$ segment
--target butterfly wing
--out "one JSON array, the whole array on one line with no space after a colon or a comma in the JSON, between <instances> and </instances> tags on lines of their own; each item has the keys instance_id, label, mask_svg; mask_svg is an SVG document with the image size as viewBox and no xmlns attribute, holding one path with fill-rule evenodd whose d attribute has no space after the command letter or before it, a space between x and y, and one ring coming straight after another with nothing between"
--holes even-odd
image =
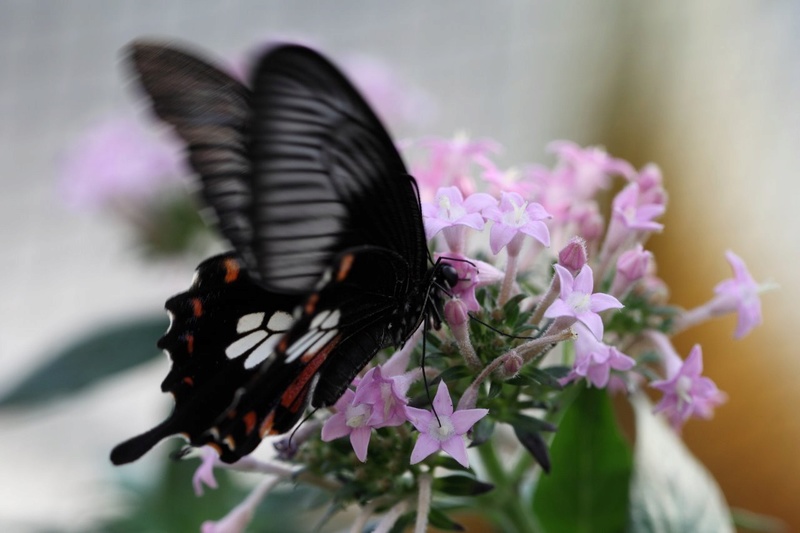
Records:
<instances>
[{"instance_id":1,"label":"butterfly wing","mask_svg":"<svg viewBox=\"0 0 800 533\"><path fill-rule=\"evenodd\" d=\"M194 445L201 445L215 440L206 432L232 404L239 389L264 367L268 366L275 346L293 322L290 312L302 301L296 296L268 293L251 279L238 258L232 254L224 254L205 261L199 266L193 283L189 290L168 300L166 305L171 317L171 326L157 344L170 356L172 367L162 384L162 390L174 396L175 406L171 415L155 428L116 447L110 456L115 464L123 464L137 459L162 439L173 434L182 434Z\"/></svg>"},{"instance_id":2,"label":"butterfly wing","mask_svg":"<svg viewBox=\"0 0 800 533\"><path fill-rule=\"evenodd\" d=\"M301 308L302 312L289 331L277 344L272 365L259 370L237 396L230 410L210 429L223 461L231 462L252 451L265 436L281 434L290 430L300 418L309 403L315 407L333 405L356 375L379 349L395 343L392 327L402 327L402 317L392 320L394 311L405 298L408 288L408 265L402 257L384 248L362 247L342 252L325 275L330 277L319 291L311 294Z\"/></svg>"},{"instance_id":3,"label":"butterfly wing","mask_svg":"<svg viewBox=\"0 0 800 533\"><path fill-rule=\"evenodd\" d=\"M365 101L336 67L316 52L302 46L286 45L266 53L255 68L252 82L254 119L251 127L253 172L252 186L254 200L250 217L256 229L252 246L258 259L262 282L270 289L309 292L337 254L347 248L368 245L377 246L398 252L412 267L411 274L419 276L425 269L427 254L419 205L414 181L409 175L388 133Z\"/></svg>"},{"instance_id":4,"label":"butterfly wing","mask_svg":"<svg viewBox=\"0 0 800 533\"><path fill-rule=\"evenodd\" d=\"M209 63L176 48L154 43L136 42L128 48L128 55L141 87L152 101L152 109L160 119L171 125L188 146L190 164L201 178L201 195L206 205L212 208L218 229L233 245L249 267L256 264L250 245L253 239L254 230L248 214L251 207L252 193L250 185L252 166L249 154L249 128L251 117L250 91L239 82Z\"/></svg>"},{"instance_id":5,"label":"butterfly wing","mask_svg":"<svg viewBox=\"0 0 800 533\"><path fill-rule=\"evenodd\" d=\"M412 265L412 275L424 273L427 254L416 187L384 126L348 80L326 59L313 50L297 45L284 45L265 52L253 71L252 91L208 63L178 49L154 43L135 42L129 54L141 85L151 98L156 115L173 126L189 147L191 165L201 177L203 198L216 214L220 230L243 258L253 278L273 292L310 293L335 256L346 248L365 245L381 246L397 252Z\"/></svg>"}]
</instances>

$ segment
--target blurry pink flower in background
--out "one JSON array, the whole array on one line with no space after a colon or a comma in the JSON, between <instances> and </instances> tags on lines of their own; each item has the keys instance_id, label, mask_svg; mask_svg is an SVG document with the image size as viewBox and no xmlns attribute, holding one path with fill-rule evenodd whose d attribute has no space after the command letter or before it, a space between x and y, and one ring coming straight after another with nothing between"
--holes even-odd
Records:
<instances>
[{"instance_id":1,"label":"blurry pink flower in background","mask_svg":"<svg viewBox=\"0 0 800 533\"><path fill-rule=\"evenodd\" d=\"M65 157L61 168L59 188L65 202L72 207L94 209L123 201L141 202L156 195L167 186L174 186L187 171L183 166L183 156L177 144L168 139L155 137L144 129L141 123L127 117L116 117L102 122L85 133Z\"/></svg>"}]
</instances>

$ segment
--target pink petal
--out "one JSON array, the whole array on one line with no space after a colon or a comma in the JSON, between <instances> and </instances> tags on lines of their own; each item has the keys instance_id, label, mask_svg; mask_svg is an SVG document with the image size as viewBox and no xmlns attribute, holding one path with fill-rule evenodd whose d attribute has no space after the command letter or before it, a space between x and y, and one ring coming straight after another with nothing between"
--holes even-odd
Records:
<instances>
[{"instance_id":1,"label":"pink petal","mask_svg":"<svg viewBox=\"0 0 800 533\"><path fill-rule=\"evenodd\" d=\"M433 438L426 433L420 433L411 454L410 460L410 464L415 464L421 461L433 453L437 452L440 448L440 441Z\"/></svg>"},{"instance_id":2,"label":"pink petal","mask_svg":"<svg viewBox=\"0 0 800 533\"><path fill-rule=\"evenodd\" d=\"M441 449L451 456L464 467L468 467L469 465L468 457L466 451L466 446L462 437L460 436L455 436L441 443Z\"/></svg>"},{"instance_id":3,"label":"pink petal","mask_svg":"<svg viewBox=\"0 0 800 533\"><path fill-rule=\"evenodd\" d=\"M592 294L593 290L593 273L591 267L585 264L579 273L578 273L572 286L573 290L579 292L586 294Z\"/></svg>"},{"instance_id":4,"label":"pink petal","mask_svg":"<svg viewBox=\"0 0 800 533\"><path fill-rule=\"evenodd\" d=\"M350 435L350 441L356 456L362 463L366 461L368 446L370 440L372 428L368 426L365 426L354 429Z\"/></svg>"},{"instance_id":5,"label":"pink petal","mask_svg":"<svg viewBox=\"0 0 800 533\"><path fill-rule=\"evenodd\" d=\"M499 253L502 248L506 246L519 231L515 228L510 227L496 221L495 221L491 229L490 236L490 246L492 251L495 255Z\"/></svg>"},{"instance_id":6,"label":"pink petal","mask_svg":"<svg viewBox=\"0 0 800 533\"><path fill-rule=\"evenodd\" d=\"M421 432L427 432L430 424L433 418L433 414L427 410L406 406L405 407L405 411L406 417L417 430Z\"/></svg>"},{"instance_id":7,"label":"pink petal","mask_svg":"<svg viewBox=\"0 0 800 533\"><path fill-rule=\"evenodd\" d=\"M603 293L593 293L590 298L590 311L597 313L614 308L621 308L625 306L616 298L610 295Z\"/></svg>"},{"instance_id":8,"label":"pink petal","mask_svg":"<svg viewBox=\"0 0 800 533\"><path fill-rule=\"evenodd\" d=\"M592 333L598 341L602 341L604 329L602 320L599 315L592 313L582 313L576 317L578 321L582 322Z\"/></svg>"},{"instance_id":9,"label":"pink petal","mask_svg":"<svg viewBox=\"0 0 800 533\"><path fill-rule=\"evenodd\" d=\"M331 416L325 423L322 429L321 436L322 441L327 442L350 434L352 429L346 423L346 419L345 410L340 411Z\"/></svg>"},{"instance_id":10,"label":"pink petal","mask_svg":"<svg viewBox=\"0 0 800 533\"><path fill-rule=\"evenodd\" d=\"M444 381L440 381L437 391L433 401L433 406L437 414L440 415L450 416L453 412L453 404L446 384Z\"/></svg>"},{"instance_id":11,"label":"pink petal","mask_svg":"<svg viewBox=\"0 0 800 533\"><path fill-rule=\"evenodd\" d=\"M468 409L455 411L450 417L452 423L456 434L460 435L466 433L477 422L488 414L488 409L477 408L479 409Z\"/></svg>"}]
</instances>

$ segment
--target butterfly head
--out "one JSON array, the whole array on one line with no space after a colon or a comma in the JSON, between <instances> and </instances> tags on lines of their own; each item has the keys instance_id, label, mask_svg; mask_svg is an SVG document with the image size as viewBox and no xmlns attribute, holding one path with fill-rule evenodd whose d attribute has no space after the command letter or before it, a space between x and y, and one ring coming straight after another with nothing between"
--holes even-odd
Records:
<instances>
[{"instance_id":1,"label":"butterfly head","mask_svg":"<svg viewBox=\"0 0 800 533\"><path fill-rule=\"evenodd\" d=\"M428 308L428 315L434 329L440 329L443 318L444 297L450 295L450 291L454 288L459 281L459 277L457 271L453 265L442 261L437 261L429 271L430 278Z\"/></svg>"}]
</instances>

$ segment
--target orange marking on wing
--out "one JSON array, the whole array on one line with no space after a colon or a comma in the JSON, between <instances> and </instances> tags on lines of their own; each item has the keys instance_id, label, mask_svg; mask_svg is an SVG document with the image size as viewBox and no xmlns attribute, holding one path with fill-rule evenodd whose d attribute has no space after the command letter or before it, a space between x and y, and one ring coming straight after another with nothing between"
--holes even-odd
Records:
<instances>
[{"instance_id":1,"label":"orange marking on wing","mask_svg":"<svg viewBox=\"0 0 800 533\"><path fill-rule=\"evenodd\" d=\"M228 419L235 419L237 415L237 413L235 409L231 409L226 415Z\"/></svg>"},{"instance_id":2,"label":"orange marking on wing","mask_svg":"<svg viewBox=\"0 0 800 533\"><path fill-rule=\"evenodd\" d=\"M288 347L288 336L285 335L281 340L278 345L277 348L277 352L280 353L285 353L285 352Z\"/></svg>"},{"instance_id":3,"label":"orange marking on wing","mask_svg":"<svg viewBox=\"0 0 800 533\"><path fill-rule=\"evenodd\" d=\"M222 453L222 449L220 445L214 442L210 442L206 444L211 447L216 451L218 455L221 455Z\"/></svg>"},{"instance_id":4,"label":"orange marking on wing","mask_svg":"<svg viewBox=\"0 0 800 533\"><path fill-rule=\"evenodd\" d=\"M267 435L273 434L273 426L275 413L272 410L262 424L259 430L259 436L263 439Z\"/></svg>"},{"instance_id":5,"label":"orange marking on wing","mask_svg":"<svg viewBox=\"0 0 800 533\"><path fill-rule=\"evenodd\" d=\"M185 335L187 353L190 355L193 353L194 343L194 336L190 334Z\"/></svg>"},{"instance_id":6,"label":"orange marking on wing","mask_svg":"<svg viewBox=\"0 0 800 533\"><path fill-rule=\"evenodd\" d=\"M347 276L351 268L354 261L354 254L346 254L342 259L339 266L336 277L337 282L342 282Z\"/></svg>"},{"instance_id":7,"label":"orange marking on wing","mask_svg":"<svg viewBox=\"0 0 800 533\"><path fill-rule=\"evenodd\" d=\"M235 259L229 258L224 261L224 266L226 270L224 281L227 283L231 283L237 279L239 275L240 269L239 263Z\"/></svg>"},{"instance_id":8,"label":"orange marking on wing","mask_svg":"<svg viewBox=\"0 0 800 533\"><path fill-rule=\"evenodd\" d=\"M197 298L193 298L192 301L193 313L194 317L198 317L202 316L203 312L203 305L201 299Z\"/></svg>"},{"instance_id":9,"label":"orange marking on wing","mask_svg":"<svg viewBox=\"0 0 800 533\"><path fill-rule=\"evenodd\" d=\"M183 378L183 382L190 386L192 386L194 385L194 381L192 377L186 376L188 377Z\"/></svg>"},{"instance_id":10,"label":"orange marking on wing","mask_svg":"<svg viewBox=\"0 0 800 533\"><path fill-rule=\"evenodd\" d=\"M230 435L229 435L224 438L224 442L227 444L228 448L232 451L234 451L236 447L236 443L234 438Z\"/></svg>"},{"instance_id":11,"label":"orange marking on wing","mask_svg":"<svg viewBox=\"0 0 800 533\"><path fill-rule=\"evenodd\" d=\"M314 354L304 356L304 362L308 363L290 385L281 397L281 405L292 412L296 412L299 408L298 401L304 399L304 392L308 387L313 377L340 340L341 336L337 335L319 351Z\"/></svg>"},{"instance_id":12,"label":"orange marking on wing","mask_svg":"<svg viewBox=\"0 0 800 533\"><path fill-rule=\"evenodd\" d=\"M304 312L309 315L313 313L315 309L319 299L319 294L314 292L308 299L305 305Z\"/></svg>"},{"instance_id":13,"label":"orange marking on wing","mask_svg":"<svg viewBox=\"0 0 800 533\"><path fill-rule=\"evenodd\" d=\"M252 432L255 427L257 420L255 411L250 411L243 417L243 421L245 425L245 432L248 436Z\"/></svg>"}]
</instances>

